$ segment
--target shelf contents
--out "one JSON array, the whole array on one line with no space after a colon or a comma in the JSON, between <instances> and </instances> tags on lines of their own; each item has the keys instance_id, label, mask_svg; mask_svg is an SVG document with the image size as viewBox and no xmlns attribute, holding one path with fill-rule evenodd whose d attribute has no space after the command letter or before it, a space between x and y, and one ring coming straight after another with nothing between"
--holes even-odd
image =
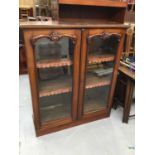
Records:
<instances>
[{"instance_id":1,"label":"shelf contents","mask_svg":"<svg viewBox=\"0 0 155 155\"><path fill-rule=\"evenodd\" d=\"M98 69L94 70L94 72L97 76L101 76L105 75L110 74L113 72L113 68L109 68L105 69Z\"/></svg>"},{"instance_id":2,"label":"shelf contents","mask_svg":"<svg viewBox=\"0 0 155 155\"><path fill-rule=\"evenodd\" d=\"M125 55L122 61L120 61L120 64L125 66L131 70L135 71L135 56L128 56L127 58Z\"/></svg>"}]
</instances>

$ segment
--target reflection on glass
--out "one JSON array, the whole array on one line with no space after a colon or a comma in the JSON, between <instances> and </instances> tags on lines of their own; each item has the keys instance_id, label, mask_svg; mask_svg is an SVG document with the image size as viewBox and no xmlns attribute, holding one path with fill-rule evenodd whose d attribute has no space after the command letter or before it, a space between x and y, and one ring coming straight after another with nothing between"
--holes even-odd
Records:
<instances>
[{"instance_id":1,"label":"reflection on glass","mask_svg":"<svg viewBox=\"0 0 155 155\"><path fill-rule=\"evenodd\" d=\"M106 86L96 87L91 89L87 89L85 93L85 99L84 112L89 112L93 111L92 112L100 110L106 107L107 105L108 94L110 86L108 85Z\"/></svg>"},{"instance_id":2,"label":"reflection on glass","mask_svg":"<svg viewBox=\"0 0 155 155\"><path fill-rule=\"evenodd\" d=\"M93 38L89 39L88 44L89 44L88 47L88 51L90 57L92 55L97 56L113 55L116 55L119 41L120 38L116 35L113 35L105 34L101 37L102 36L94 36Z\"/></svg>"},{"instance_id":3,"label":"reflection on glass","mask_svg":"<svg viewBox=\"0 0 155 155\"><path fill-rule=\"evenodd\" d=\"M42 123L49 121L71 117L71 109L72 89L72 85L73 63L73 52L74 50L73 45L71 40L67 38L63 38L56 42L54 42L46 38L38 39L35 43L35 49L36 65L38 73L38 77L39 97L40 105L41 119Z\"/></svg>"},{"instance_id":4,"label":"reflection on glass","mask_svg":"<svg viewBox=\"0 0 155 155\"><path fill-rule=\"evenodd\" d=\"M107 107L110 88L113 71L115 57L117 52L118 47L119 39L117 36L113 35L104 34L104 36L95 36L88 40L88 57L86 69L86 83L85 87L84 106L84 113L86 113L98 111L103 109Z\"/></svg>"},{"instance_id":5,"label":"reflection on glass","mask_svg":"<svg viewBox=\"0 0 155 155\"><path fill-rule=\"evenodd\" d=\"M50 60L60 60L65 59L72 60L73 54L73 45L71 40L67 38L66 39L65 37L60 40L56 42L54 42L46 38L39 39L35 44L35 51L36 59L37 61Z\"/></svg>"},{"instance_id":6,"label":"reflection on glass","mask_svg":"<svg viewBox=\"0 0 155 155\"><path fill-rule=\"evenodd\" d=\"M72 94L70 93L63 93L65 94L61 94L45 97L41 97L40 100L40 105L41 117L41 121L44 122L50 121L52 120L56 120L62 118L67 118L71 117L70 115L71 111L71 107L70 102Z\"/></svg>"},{"instance_id":7,"label":"reflection on glass","mask_svg":"<svg viewBox=\"0 0 155 155\"><path fill-rule=\"evenodd\" d=\"M100 110L106 107L107 106L108 96L110 88L111 80L113 71L113 67L114 63L112 62L102 62L104 63L94 64L88 64L87 67L86 81L85 92L84 108L84 112L88 112Z\"/></svg>"}]
</instances>

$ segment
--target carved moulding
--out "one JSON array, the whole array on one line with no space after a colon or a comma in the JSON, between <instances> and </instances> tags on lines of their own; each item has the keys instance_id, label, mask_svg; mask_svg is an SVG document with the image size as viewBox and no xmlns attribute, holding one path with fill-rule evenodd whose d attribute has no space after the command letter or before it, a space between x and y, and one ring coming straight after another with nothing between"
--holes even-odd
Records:
<instances>
[{"instance_id":1,"label":"carved moulding","mask_svg":"<svg viewBox=\"0 0 155 155\"><path fill-rule=\"evenodd\" d=\"M37 40L38 40L42 38L46 38L52 41L56 42L65 37L67 37L71 39L73 44L77 43L76 42L76 38L77 39L75 35L61 34L57 32L52 32L48 35L39 35L31 38L31 42L33 46L34 44Z\"/></svg>"},{"instance_id":2,"label":"carved moulding","mask_svg":"<svg viewBox=\"0 0 155 155\"><path fill-rule=\"evenodd\" d=\"M88 38L88 44L90 42L92 38L97 37L101 38L102 39L109 39L111 37L115 36L118 40L119 41L120 41L121 35L120 33L109 33L103 32L101 33L88 36L87 40Z\"/></svg>"}]
</instances>

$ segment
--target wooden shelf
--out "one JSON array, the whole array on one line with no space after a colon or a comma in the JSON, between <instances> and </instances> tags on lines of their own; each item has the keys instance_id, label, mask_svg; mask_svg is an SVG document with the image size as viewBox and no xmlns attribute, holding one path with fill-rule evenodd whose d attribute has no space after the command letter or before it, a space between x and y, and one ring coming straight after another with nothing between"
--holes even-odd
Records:
<instances>
[{"instance_id":1,"label":"wooden shelf","mask_svg":"<svg viewBox=\"0 0 155 155\"><path fill-rule=\"evenodd\" d=\"M72 65L72 61L68 59L60 59L56 60L42 60L37 62L36 67L39 68L44 68L59 67L66 66L70 66ZM91 64L105 62L114 61L114 57L115 59L114 55L107 55L103 56L89 56L88 59L88 63Z\"/></svg>"},{"instance_id":2,"label":"wooden shelf","mask_svg":"<svg viewBox=\"0 0 155 155\"><path fill-rule=\"evenodd\" d=\"M39 97L45 97L55 95L66 93L68 93L72 91L72 81L70 77L69 76L65 76L60 78L59 78L55 80L51 80L41 81L39 84ZM107 85L110 85L110 81L108 77L98 77L94 75L87 75L86 85L86 89L88 89L92 88L99 87Z\"/></svg>"},{"instance_id":3,"label":"wooden shelf","mask_svg":"<svg viewBox=\"0 0 155 155\"><path fill-rule=\"evenodd\" d=\"M124 52L123 51L122 55L131 54L135 54L135 51L129 51L131 52L126 52L128 53Z\"/></svg>"},{"instance_id":4,"label":"wooden shelf","mask_svg":"<svg viewBox=\"0 0 155 155\"><path fill-rule=\"evenodd\" d=\"M88 63L91 64L105 62L114 61L115 57L114 55L106 54L108 55L99 56L95 56L93 55L88 57Z\"/></svg>"},{"instance_id":5,"label":"wooden shelf","mask_svg":"<svg viewBox=\"0 0 155 155\"><path fill-rule=\"evenodd\" d=\"M134 80L135 80L135 72L132 70L131 70L125 66L121 65L119 68L119 71L123 73Z\"/></svg>"},{"instance_id":6,"label":"wooden shelf","mask_svg":"<svg viewBox=\"0 0 155 155\"><path fill-rule=\"evenodd\" d=\"M127 6L127 2L116 1L108 0L88 0L90 1L82 0L59 0L59 4L75 5L79 5L92 6L98 6L113 7L118 7L125 8Z\"/></svg>"},{"instance_id":7,"label":"wooden shelf","mask_svg":"<svg viewBox=\"0 0 155 155\"><path fill-rule=\"evenodd\" d=\"M98 77L92 74L91 75L87 75L86 78L86 87L84 88L88 89L98 87L109 85L110 85L111 81L110 79L109 81L109 76L102 77Z\"/></svg>"},{"instance_id":8,"label":"wooden shelf","mask_svg":"<svg viewBox=\"0 0 155 155\"><path fill-rule=\"evenodd\" d=\"M58 78L55 80L51 80L41 81L39 85L40 92L39 93L39 97L42 97L54 95L65 93L71 92L72 90L72 81L70 77L69 76L65 76L63 77Z\"/></svg>"},{"instance_id":9,"label":"wooden shelf","mask_svg":"<svg viewBox=\"0 0 155 155\"><path fill-rule=\"evenodd\" d=\"M72 65L72 61L68 59L60 59L56 60L42 60L38 62L37 61L36 67L39 68L44 68L57 67L68 66Z\"/></svg>"}]
</instances>

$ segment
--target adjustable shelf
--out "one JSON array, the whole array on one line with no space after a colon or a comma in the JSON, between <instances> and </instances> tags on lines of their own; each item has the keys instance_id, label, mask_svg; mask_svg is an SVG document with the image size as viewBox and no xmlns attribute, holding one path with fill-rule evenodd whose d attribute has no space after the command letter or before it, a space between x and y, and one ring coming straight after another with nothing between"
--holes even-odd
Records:
<instances>
[{"instance_id":1,"label":"adjustable shelf","mask_svg":"<svg viewBox=\"0 0 155 155\"><path fill-rule=\"evenodd\" d=\"M39 97L43 97L55 95L66 93L71 92L72 90L72 86L71 88L72 83L71 78L66 76L65 78L65 76L60 78L59 78L55 80L51 80L41 81L39 85Z\"/></svg>"},{"instance_id":2,"label":"adjustable shelf","mask_svg":"<svg viewBox=\"0 0 155 155\"><path fill-rule=\"evenodd\" d=\"M68 93L72 91L72 83L71 78L66 76L67 77L63 77L55 80L51 80L41 81L39 85L39 97L44 97L56 95L61 94ZM87 76L86 85L86 89L95 88L95 87L99 87L107 85L110 85L110 80L106 77L98 77L95 75L89 75Z\"/></svg>"},{"instance_id":3,"label":"adjustable shelf","mask_svg":"<svg viewBox=\"0 0 155 155\"><path fill-rule=\"evenodd\" d=\"M72 65L72 61L68 59L58 59L56 60L42 60L37 62L36 67L39 68L44 68L57 67L68 66Z\"/></svg>"},{"instance_id":4,"label":"adjustable shelf","mask_svg":"<svg viewBox=\"0 0 155 155\"><path fill-rule=\"evenodd\" d=\"M63 102L59 102L55 104L48 106L41 107L41 110L42 122L46 122L48 121L55 120L61 117L62 118L69 118L70 116L70 112L71 108L69 104L70 103L61 104L66 100L63 100ZM103 89L99 87L103 86L107 87L110 86L110 80L107 79L109 78L100 78L95 76L89 75L87 80L86 83L86 87L87 91L91 92L89 91L96 91L96 89ZM88 98L89 99L85 101L85 112L97 111L105 108L106 106L106 102L102 102L104 101L103 98L97 97L99 98L94 98L92 95L92 98L87 97L87 93L86 91L86 98ZM51 96L47 97L49 98L43 98L45 99L41 101L42 105L46 104L48 102L52 102L50 101L54 99L52 98L50 99ZM59 94L58 94L54 97L59 98L60 98ZM93 88L97 88L94 90L93 90ZM63 94L66 95L67 97L67 94ZM70 92L69 90L68 94ZM90 89L91 87L92 89ZM67 88L66 89L67 91Z\"/></svg>"},{"instance_id":5,"label":"adjustable shelf","mask_svg":"<svg viewBox=\"0 0 155 155\"><path fill-rule=\"evenodd\" d=\"M98 87L109 85L110 85L111 81L112 80L108 80L110 79L106 76L107 77L99 77L95 75L91 74L92 75L87 75L86 84L85 88L88 89Z\"/></svg>"},{"instance_id":6,"label":"adjustable shelf","mask_svg":"<svg viewBox=\"0 0 155 155\"><path fill-rule=\"evenodd\" d=\"M107 55L109 54L101 56L91 56L91 54L88 58L88 63L91 64L105 62L114 61L115 57L114 55L109 55L111 54Z\"/></svg>"},{"instance_id":7,"label":"adjustable shelf","mask_svg":"<svg viewBox=\"0 0 155 155\"><path fill-rule=\"evenodd\" d=\"M36 67L40 69L41 68L46 68L57 67L70 66L72 65L72 61L69 59L59 59L57 60L43 60L39 61L36 63ZM114 55L106 55L102 56L89 56L88 59L88 63L91 64L97 63L106 62L114 61L115 57Z\"/></svg>"},{"instance_id":8,"label":"adjustable shelf","mask_svg":"<svg viewBox=\"0 0 155 155\"><path fill-rule=\"evenodd\" d=\"M72 61L68 59L61 59L57 60L43 60L39 61L36 63L36 67L39 69L49 68L56 67L70 66L72 65ZM115 58L114 55L106 55L104 56L89 56L88 59L88 64L92 64L106 62L114 61Z\"/></svg>"}]
</instances>

